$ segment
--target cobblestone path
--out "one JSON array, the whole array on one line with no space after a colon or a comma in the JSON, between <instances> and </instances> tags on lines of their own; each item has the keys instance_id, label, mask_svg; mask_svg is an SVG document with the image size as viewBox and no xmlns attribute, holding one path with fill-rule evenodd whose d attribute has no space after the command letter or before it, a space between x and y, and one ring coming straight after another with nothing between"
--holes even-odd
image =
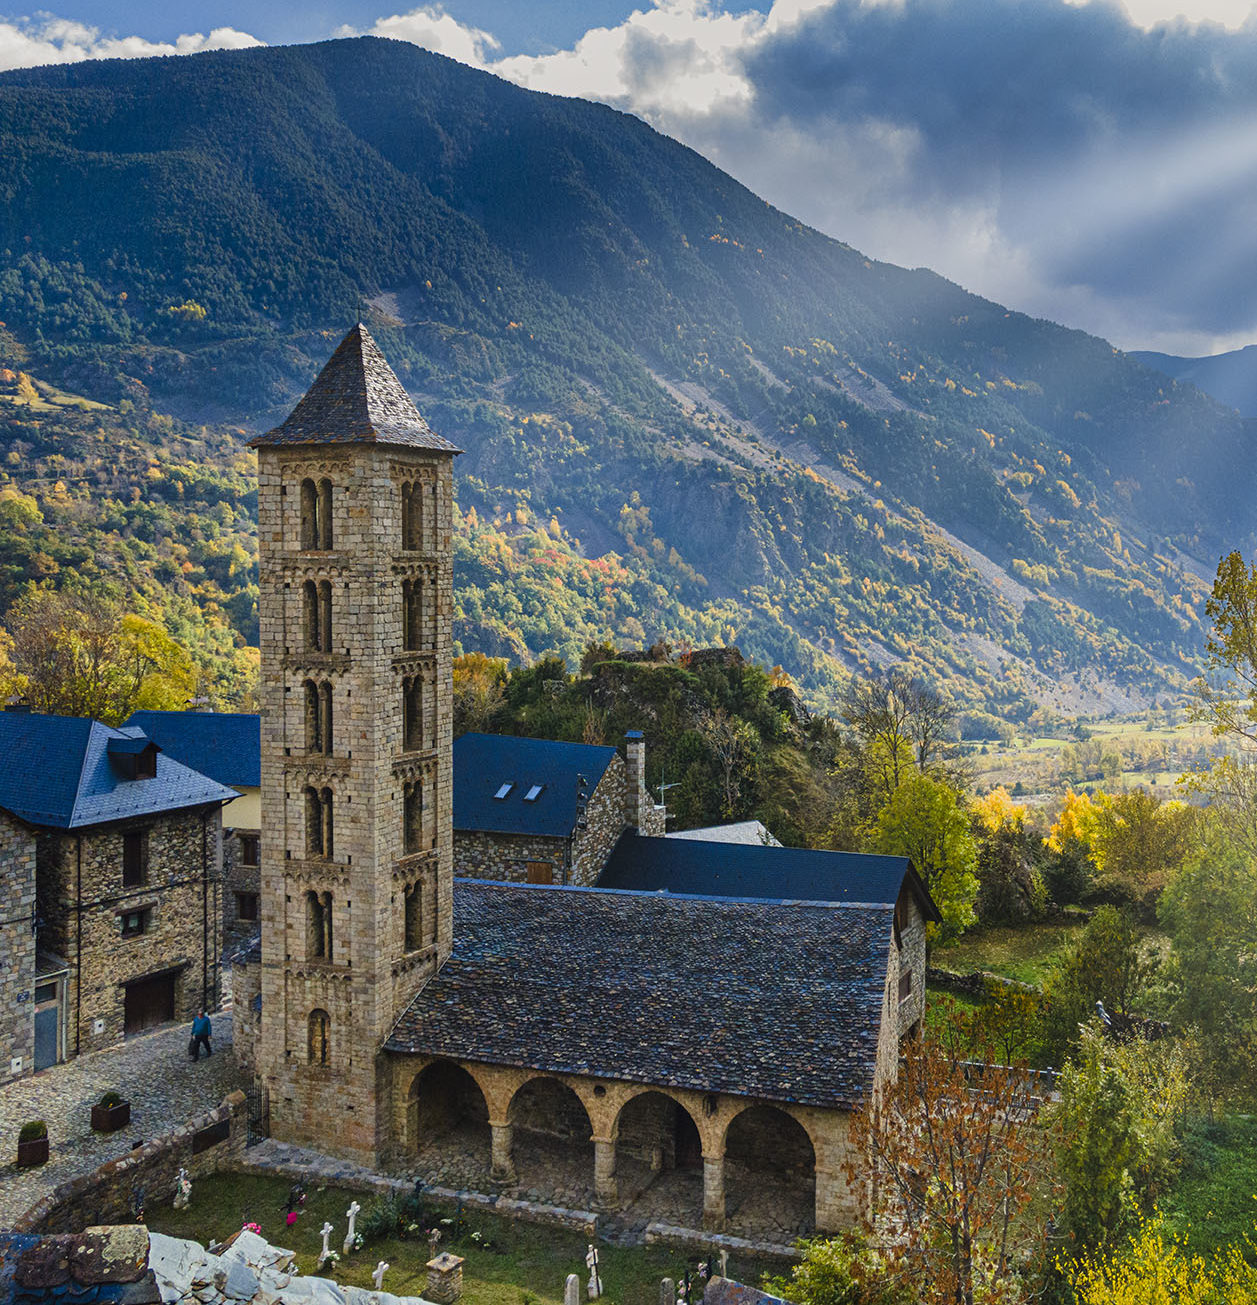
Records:
<instances>
[{"instance_id":1,"label":"cobblestone path","mask_svg":"<svg viewBox=\"0 0 1257 1305\"><path fill-rule=\"evenodd\" d=\"M55 1185L93 1170L100 1165L220 1104L224 1097L247 1084L231 1053L232 1029L230 1012L212 1015L214 1055L194 1063L187 1056L189 1029L186 1023L128 1039L123 1044L83 1056L0 1088L0 1229L11 1227L12 1221ZM50 1160L45 1166L20 1170L14 1164L19 1126L30 1119L45 1119L50 1137ZM113 1134L96 1134L90 1130L90 1106L108 1089L116 1090L131 1101L131 1124Z\"/></svg>"}]
</instances>

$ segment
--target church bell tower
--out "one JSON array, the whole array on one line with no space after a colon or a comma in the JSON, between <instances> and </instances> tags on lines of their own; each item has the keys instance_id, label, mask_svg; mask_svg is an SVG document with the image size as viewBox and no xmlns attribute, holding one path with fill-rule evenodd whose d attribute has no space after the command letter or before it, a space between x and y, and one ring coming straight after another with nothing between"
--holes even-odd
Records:
<instances>
[{"instance_id":1,"label":"church bell tower","mask_svg":"<svg viewBox=\"0 0 1257 1305\"><path fill-rule=\"evenodd\" d=\"M453 456L460 451L430 429L362 324L350 331L286 422L258 438L262 735L262 924L260 1073L269 1096L272 1137L375 1164L391 1148L389 1099L381 1048L397 1017L449 953L452 939L452 699L451 666Z\"/></svg>"}]
</instances>

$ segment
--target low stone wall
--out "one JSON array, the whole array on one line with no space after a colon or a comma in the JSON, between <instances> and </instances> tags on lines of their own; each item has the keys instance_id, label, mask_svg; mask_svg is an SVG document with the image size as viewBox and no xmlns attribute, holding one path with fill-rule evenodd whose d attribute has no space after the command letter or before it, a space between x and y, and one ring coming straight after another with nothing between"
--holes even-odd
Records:
<instances>
[{"instance_id":1,"label":"low stone wall","mask_svg":"<svg viewBox=\"0 0 1257 1305\"><path fill-rule=\"evenodd\" d=\"M661 1245L686 1249L708 1250L712 1248L759 1256L768 1256L793 1261L802 1261L803 1253L796 1247L742 1238L726 1234L712 1233L652 1221L645 1229L646 1245Z\"/></svg>"},{"instance_id":2,"label":"low stone wall","mask_svg":"<svg viewBox=\"0 0 1257 1305\"><path fill-rule=\"evenodd\" d=\"M88 1226L131 1223L136 1220L135 1197L140 1192L151 1201L172 1197L179 1168L183 1166L194 1179L241 1163L247 1140L247 1110L245 1094L235 1091L219 1107L196 1118L174 1132L152 1140L91 1172L57 1186L13 1223L15 1232L73 1232Z\"/></svg>"},{"instance_id":3,"label":"low stone wall","mask_svg":"<svg viewBox=\"0 0 1257 1305\"><path fill-rule=\"evenodd\" d=\"M1014 991L1038 995L1042 992L1038 987L984 971L977 971L965 974L930 965L926 970L926 984L972 997L984 997L991 986L1002 987Z\"/></svg>"}]
</instances>

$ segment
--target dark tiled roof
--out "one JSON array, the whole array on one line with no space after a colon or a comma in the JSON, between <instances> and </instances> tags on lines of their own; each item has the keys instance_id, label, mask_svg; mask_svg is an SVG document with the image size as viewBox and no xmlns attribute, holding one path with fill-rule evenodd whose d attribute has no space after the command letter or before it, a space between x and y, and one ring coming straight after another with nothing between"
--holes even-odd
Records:
<instances>
[{"instance_id":1,"label":"dark tiled roof","mask_svg":"<svg viewBox=\"0 0 1257 1305\"><path fill-rule=\"evenodd\" d=\"M852 1108L864 1098L872 1083L892 930L893 906L862 907L735 901L459 880L455 886L456 923L452 955L397 1022L386 1049L768 1099Z\"/></svg>"},{"instance_id":2,"label":"dark tiled roof","mask_svg":"<svg viewBox=\"0 0 1257 1305\"><path fill-rule=\"evenodd\" d=\"M365 326L359 323L347 334L312 385L285 421L278 427L250 441L253 447L293 444L318 444L362 442L402 445L452 453L462 452L456 446L434 433L422 417Z\"/></svg>"},{"instance_id":3,"label":"dark tiled roof","mask_svg":"<svg viewBox=\"0 0 1257 1305\"><path fill-rule=\"evenodd\" d=\"M743 898L895 905L906 885L917 898L927 919L939 919L938 911L907 858L663 837L644 837L628 831L621 836L598 881L599 888Z\"/></svg>"},{"instance_id":4,"label":"dark tiled roof","mask_svg":"<svg viewBox=\"0 0 1257 1305\"><path fill-rule=\"evenodd\" d=\"M577 817L578 777L585 777L587 795L591 795L616 755L616 748L509 736L473 733L461 735L453 744L453 818L455 830L565 837L572 833ZM505 799L494 796L504 784L512 785ZM534 786L542 789L534 801L524 800Z\"/></svg>"},{"instance_id":5,"label":"dark tiled roof","mask_svg":"<svg viewBox=\"0 0 1257 1305\"><path fill-rule=\"evenodd\" d=\"M223 784L239 788L260 787L260 715L245 713L215 713L156 711L139 711L132 714L125 724L138 727L169 756Z\"/></svg>"},{"instance_id":6,"label":"dark tiled roof","mask_svg":"<svg viewBox=\"0 0 1257 1305\"><path fill-rule=\"evenodd\" d=\"M142 732L132 727L114 729L89 719L32 714L0 712L0 806L31 824L68 829L210 803L227 802L238 794L161 752L156 756L156 777L132 780L121 778L108 758L110 741L142 739Z\"/></svg>"}]
</instances>

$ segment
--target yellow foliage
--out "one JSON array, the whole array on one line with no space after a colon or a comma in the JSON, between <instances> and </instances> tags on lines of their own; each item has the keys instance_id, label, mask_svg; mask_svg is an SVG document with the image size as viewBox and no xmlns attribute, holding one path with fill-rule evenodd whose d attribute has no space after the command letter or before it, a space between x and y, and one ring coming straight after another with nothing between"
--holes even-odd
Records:
<instances>
[{"instance_id":1,"label":"yellow foliage","mask_svg":"<svg viewBox=\"0 0 1257 1305\"><path fill-rule=\"evenodd\" d=\"M1023 829L1027 812L1026 805L1014 803L1004 786L999 786L984 797L975 799L972 804L974 814L984 829L990 834L994 834L1006 827L1016 831Z\"/></svg>"},{"instance_id":2,"label":"yellow foliage","mask_svg":"<svg viewBox=\"0 0 1257 1305\"><path fill-rule=\"evenodd\" d=\"M1078 842L1092 852L1099 841L1104 813L1112 804L1112 798L1103 792L1097 793L1094 799L1086 793L1075 793L1071 788L1066 794L1060 815L1051 827L1045 842L1049 849L1059 854L1072 842Z\"/></svg>"},{"instance_id":3,"label":"yellow foliage","mask_svg":"<svg viewBox=\"0 0 1257 1305\"><path fill-rule=\"evenodd\" d=\"M1078 1305L1257 1305L1257 1270L1245 1261L1242 1247L1232 1245L1208 1258L1189 1252L1182 1237L1166 1232L1160 1216L1144 1221L1130 1241L1129 1249L1108 1260L1098 1254L1066 1267L1066 1275Z\"/></svg>"}]
</instances>

